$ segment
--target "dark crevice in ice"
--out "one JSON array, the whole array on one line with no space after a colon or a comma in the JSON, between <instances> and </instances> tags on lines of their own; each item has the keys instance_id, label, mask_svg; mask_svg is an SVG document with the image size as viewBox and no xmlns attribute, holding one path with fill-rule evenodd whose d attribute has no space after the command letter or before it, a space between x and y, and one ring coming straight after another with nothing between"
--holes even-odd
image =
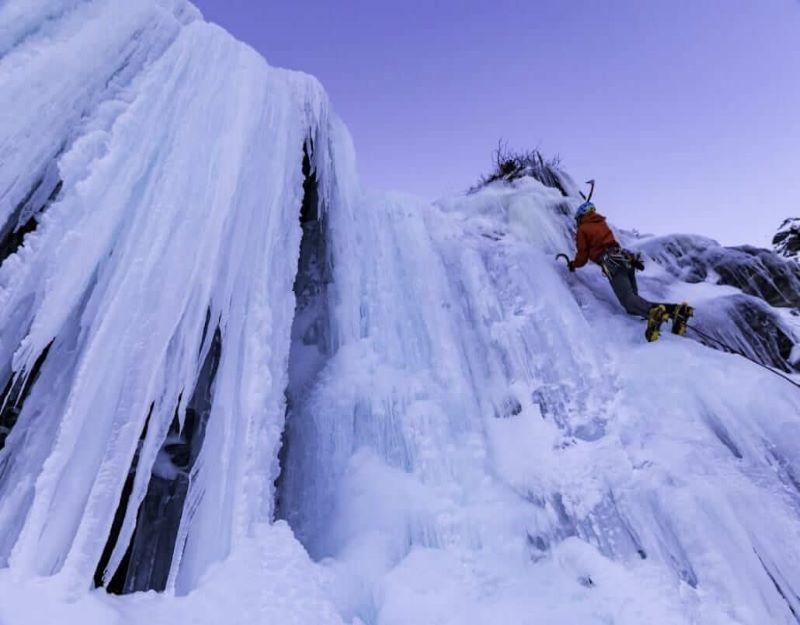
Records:
<instances>
[{"instance_id":1,"label":"dark crevice in ice","mask_svg":"<svg viewBox=\"0 0 800 625\"><path fill-rule=\"evenodd\" d=\"M130 497L132 492L142 446L146 437L150 419L155 405L153 401L150 406L140 438L118 503L109 536L94 575L94 587L103 587L107 567L119 537L127 512ZM128 567L130 549L128 549L115 574L107 585L108 592L115 594L122 594L124 579L122 572L126 571Z\"/></svg>"},{"instance_id":2,"label":"dark crevice in ice","mask_svg":"<svg viewBox=\"0 0 800 625\"><path fill-rule=\"evenodd\" d=\"M212 312L210 306L207 310L204 322L198 354L198 356L201 355L207 340L208 330L210 324L211 316Z\"/></svg>"},{"instance_id":3,"label":"dark crevice in ice","mask_svg":"<svg viewBox=\"0 0 800 625\"><path fill-rule=\"evenodd\" d=\"M140 507L137 518L137 529L132 539L130 560L124 588L125 592L144 590L163 590L166 586L185 501L189 487L191 470L200 453L212 404L214 383L222 349L221 330L217 327L200 371L194 391L187 405L182 428L176 414L166 439L156 459L147 493Z\"/></svg>"},{"instance_id":4,"label":"dark crevice in ice","mask_svg":"<svg viewBox=\"0 0 800 625\"><path fill-rule=\"evenodd\" d=\"M40 216L52 202L56 200L63 186L63 182L58 176L56 166L52 165L32 186L16 206L6 222L0 230L0 265L23 245L25 236L37 228Z\"/></svg>"},{"instance_id":5,"label":"dark crevice in ice","mask_svg":"<svg viewBox=\"0 0 800 625\"><path fill-rule=\"evenodd\" d=\"M303 147L302 173L304 178L303 185L303 194L300 217L301 225L318 223L320 218L319 191L319 184L316 171L312 166L310 152L313 152L313 143L310 139Z\"/></svg>"},{"instance_id":6,"label":"dark crevice in ice","mask_svg":"<svg viewBox=\"0 0 800 625\"><path fill-rule=\"evenodd\" d=\"M162 591L166 588L186 499L189 489L191 471L201 451L213 400L214 384L222 351L222 333L217 325L209 345L192 394L186 406L184 420L181 427L179 412L182 402L178 399L172 423L154 464L146 494L138 509L136 527L123 560L108 586L109 592L124 593L146 590Z\"/></svg>"},{"instance_id":7,"label":"dark crevice in ice","mask_svg":"<svg viewBox=\"0 0 800 625\"><path fill-rule=\"evenodd\" d=\"M704 416L704 420L709 428L720 442L726 447L735 458L742 459L743 455L738 447L734 442L728 430L716 416L710 413L706 413Z\"/></svg>"},{"instance_id":8,"label":"dark crevice in ice","mask_svg":"<svg viewBox=\"0 0 800 625\"><path fill-rule=\"evenodd\" d=\"M662 557L677 575L682 580L694 588L698 587L699 579L689 559L687 552L680 540L677 533L665 511L661 509L660 505L656 502L653 507L653 518L659 530L657 536Z\"/></svg>"},{"instance_id":9,"label":"dark crevice in ice","mask_svg":"<svg viewBox=\"0 0 800 625\"><path fill-rule=\"evenodd\" d=\"M767 565L757 550L753 549L762 567L774 586L777 592L784 601L788 609L794 618L796 622L800 623L800 598L796 595L790 597L778 581L776 577L777 573L773 573Z\"/></svg>"},{"instance_id":10,"label":"dark crevice in ice","mask_svg":"<svg viewBox=\"0 0 800 625\"><path fill-rule=\"evenodd\" d=\"M0 451L4 448L7 438L22 412L23 406L35 383L52 345L52 340L38 357L29 374L23 370L19 375L11 374L0 396Z\"/></svg>"},{"instance_id":11,"label":"dark crevice in ice","mask_svg":"<svg viewBox=\"0 0 800 625\"><path fill-rule=\"evenodd\" d=\"M303 147L302 173L304 177L302 202L300 208L300 220L302 231L298 268L294 284L296 305L291 334L291 342L288 371L289 377L286 393L286 420L279 457L281 472L276 482L276 516L289 522L300 540L305 543L310 537L304 531L303 490L305 482L304 468L313 461L313 452L308 445L310 424L304 422L302 407L318 374L328 359L331 349L327 294L330 275L326 243L326 226L320 204L319 183L312 161L314 144L309 140Z\"/></svg>"}]
</instances>

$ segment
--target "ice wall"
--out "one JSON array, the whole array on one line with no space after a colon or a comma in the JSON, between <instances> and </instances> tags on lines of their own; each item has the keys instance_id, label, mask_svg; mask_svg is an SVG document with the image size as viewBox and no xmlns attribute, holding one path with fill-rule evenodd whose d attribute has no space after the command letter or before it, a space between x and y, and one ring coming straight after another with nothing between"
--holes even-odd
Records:
<instances>
[{"instance_id":1,"label":"ice wall","mask_svg":"<svg viewBox=\"0 0 800 625\"><path fill-rule=\"evenodd\" d=\"M489 623L501 614L510 622L794 623L800 574L790 549L798 534L798 395L795 387L743 360L669 334L654 346L643 341L643 323L624 315L597 267L571 275L552 258L556 252L572 249L571 210L580 200L528 179L428 205L402 196L367 196L360 210L332 212L328 221L333 272L328 291L334 345L316 381L289 413L290 443L281 484L281 511L314 557L326 561L338 578L337 595L341 613L372 623ZM738 327L732 313L714 308L736 291L725 284L678 282L654 257L641 279L644 292L654 298L687 299L699 305L698 326L724 334ZM756 344L759 330L749 328L746 339Z\"/></svg>"},{"instance_id":2,"label":"ice wall","mask_svg":"<svg viewBox=\"0 0 800 625\"><path fill-rule=\"evenodd\" d=\"M312 166L320 180L323 204L334 162L330 144L338 122L328 118L326 96L314 78L269 68L263 59L218 28L203 22L187 3L138 0L126 3L98 0L90 2L40 2L23 11L23 2L2 5L4 55L0 61L1 126L0 219L8 253L0 268L0 381L4 433L0 464L0 563L24 575L58 575L69 586L88 589L98 566L97 582L108 583L123 567L119 590L191 588L208 564L224 557L255 521L271 519L277 453L283 426L286 365L294 306L292 292L301 234L299 219L303 190L303 145L313 139Z\"/></svg>"},{"instance_id":3,"label":"ice wall","mask_svg":"<svg viewBox=\"0 0 800 625\"><path fill-rule=\"evenodd\" d=\"M796 388L745 360L669 334L655 345L643 342L642 323L623 314L597 267L570 274L553 256L572 247L577 188L562 171L546 185L526 176L430 204L412 197L360 192L349 138L314 78L275 69L178 0L38 0L0 5L0 390L0 620L17 623L43 613L86 623L340 623L394 625L413 623L793 623L800 612L800 571L794 554L800 533L800 402ZM624 243L646 253L641 289L650 298L693 302L698 326L790 372L798 363L797 273L768 252L724 249L696 237L635 237L619 230ZM86 594L93 584L130 595Z\"/></svg>"}]
</instances>

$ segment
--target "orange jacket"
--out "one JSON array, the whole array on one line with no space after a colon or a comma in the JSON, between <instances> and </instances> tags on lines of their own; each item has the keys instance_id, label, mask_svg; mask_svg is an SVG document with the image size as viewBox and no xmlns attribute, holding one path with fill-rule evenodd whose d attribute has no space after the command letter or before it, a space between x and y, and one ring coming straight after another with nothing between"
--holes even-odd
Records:
<instances>
[{"instance_id":1,"label":"orange jacket","mask_svg":"<svg viewBox=\"0 0 800 625\"><path fill-rule=\"evenodd\" d=\"M573 262L576 268L584 266L589 259L599 264L601 256L609 247L619 245L602 215L595 213L589 213L582 218L577 229L576 238L577 253Z\"/></svg>"}]
</instances>

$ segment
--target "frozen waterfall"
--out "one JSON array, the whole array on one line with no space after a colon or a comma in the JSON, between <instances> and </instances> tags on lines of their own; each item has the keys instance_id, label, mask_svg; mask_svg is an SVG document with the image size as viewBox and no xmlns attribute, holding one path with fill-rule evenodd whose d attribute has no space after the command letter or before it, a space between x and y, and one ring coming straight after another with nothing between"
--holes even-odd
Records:
<instances>
[{"instance_id":1,"label":"frozen waterfall","mask_svg":"<svg viewBox=\"0 0 800 625\"><path fill-rule=\"evenodd\" d=\"M360 189L350 139L315 78L274 68L181 0L10 0L0 5L0 518L0 623L268 623L381 625L525 623L791 624L800 620L800 392L746 360L670 334L654 345L643 342L641 322L623 314L598 268L569 274L553 255L572 249L572 212L581 199L568 174L558 170L556 185L526 177L435 202ZM654 237L619 231L625 245L644 252L641 289L656 299L693 302L699 327L791 377L800 373L800 265L766 250L721 247L712 240L685 235Z\"/></svg>"}]
</instances>

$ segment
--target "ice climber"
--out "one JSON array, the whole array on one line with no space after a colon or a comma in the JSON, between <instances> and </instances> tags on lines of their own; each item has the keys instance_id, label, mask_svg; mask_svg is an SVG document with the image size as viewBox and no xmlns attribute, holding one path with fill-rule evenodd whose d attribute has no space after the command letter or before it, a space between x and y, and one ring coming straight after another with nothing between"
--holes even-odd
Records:
<instances>
[{"instance_id":1,"label":"ice climber","mask_svg":"<svg viewBox=\"0 0 800 625\"><path fill-rule=\"evenodd\" d=\"M639 295L635 272L644 268L640 256L620 247L604 217L596 212L594 204L590 201L586 201L578 208L575 216L577 222L576 245L577 251L574 260L568 262L569 271L573 272L591 260L599 265L608 279L617 298L627 313L641 317L647 320L645 336L648 341L654 341L658 339L662 322L672 318L672 332L681 335L685 334L687 320L693 313L693 309L687 303L675 304L650 302Z\"/></svg>"}]
</instances>

